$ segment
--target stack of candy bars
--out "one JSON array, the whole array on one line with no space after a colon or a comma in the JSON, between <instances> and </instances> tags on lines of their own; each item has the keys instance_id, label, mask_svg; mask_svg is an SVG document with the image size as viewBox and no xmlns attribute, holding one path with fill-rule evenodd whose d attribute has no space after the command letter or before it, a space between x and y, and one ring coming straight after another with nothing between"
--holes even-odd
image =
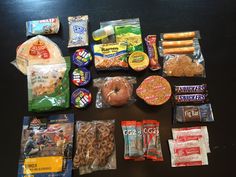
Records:
<instances>
[{"instance_id":1,"label":"stack of candy bars","mask_svg":"<svg viewBox=\"0 0 236 177\"><path fill-rule=\"evenodd\" d=\"M198 127L176 128L172 129L173 140L168 140L171 154L171 166L174 167L195 166L208 165L208 160L207 153L210 153L208 131L206 126L200 126Z\"/></svg>"},{"instance_id":2,"label":"stack of candy bars","mask_svg":"<svg viewBox=\"0 0 236 177\"><path fill-rule=\"evenodd\" d=\"M134 160L136 161L145 160L145 158L150 159L154 161L163 161L163 157L162 153L161 146L159 131L159 122L155 120L144 120L142 121L122 121L121 124L123 132L125 148L124 153L124 159L127 160Z\"/></svg>"},{"instance_id":3,"label":"stack of candy bars","mask_svg":"<svg viewBox=\"0 0 236 177\"><path fill-rule=\"evenodd\" d=\"M213 122L214 120L212 109L208 99L207 88L206 84L201 84L203 85L188 85L174 86L174 122Z\"/></svg>"}]
</instances>

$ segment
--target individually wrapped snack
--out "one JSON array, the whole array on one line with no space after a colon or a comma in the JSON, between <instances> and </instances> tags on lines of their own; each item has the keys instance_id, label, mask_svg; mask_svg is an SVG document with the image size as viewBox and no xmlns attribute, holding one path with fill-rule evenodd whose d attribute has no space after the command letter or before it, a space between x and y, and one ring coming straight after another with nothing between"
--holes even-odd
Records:
<instances>
[{"instance_id":1,"label":"individually wrapped snack","mask_svg":"<svg viewBox=\"0 0 236 177\"><path fill-rule=\"evenodd\" d=\"M171 165L172 167L176 167L195 166L208 165L208 161L207 154L204 144L202 140L196 140L184 141L172 140L168 140L170 150L171 154Z\"/></svg>"},{"instance_id":2,"label":"individually wrapped snack","mask_svg":"<svg viewBox=\"0 0 236 177\"><path fill-rule=\"evenodd\" d=\"M148 54L150 62L149 63L149 67L152 71L159 70L161 67L158 60L158 55L156 45L156 35L148 35L145 39L146 45L148 50Z\"/></svg>"},{"instance_id":3,"label":"individually wrapped snack","mask_svg":"<svg viewBox=\"0 0 236 177\"><path fill-rule=\"evenodd\" d=\"M190 46L194 46L194 40L192 39L190 40L186 40L170 41L161 41L159 42L159 46L163 48L170 48L183 47Z\"/></svg>"},{"instance_id":4,"label":"individually wrapped snack","mask_svg":"<svg viewBox=\"0 0 236 177\"><path fill-rule=\"evenodd\" d=\"M69 80L68 75L70 68L70 57L65 57L67 63L60 64L40 65L32 65L28 66L27 78L28 82L28 107L29 111L38 112L58 110L62 110L69 107Z\"/></svg>"},{"instance_id":5,"label":"individually wrapped snack","mask_svg":"<svg viewBox=\"0 0 236 177\"><path fill-rule=\"evenodd\" d=\"M116 169L116 153L115 149L114 128L114 120L108 120L106 121L95 121L89 122L81 121L77 121L76 126L76 141L77 139L76 148L76 152L73 163L75 168L79 168L80 175L89 173L100 170Z\"/></svg>"},{"instance_id":6,"label":"individually wrapped snack","mask_svg":"<svg viewBox=\"0 0 236 177\"><path fill-rule=\"evenodd\" d=\"M88 65L90 65L88 64L92 61L92 57L91 54L88 50L84 49L77 49L75 53L73 55L72 59L73 63L79 67L84 67Z\"/></svg>"},{"instance_id":7,"label":"individually wrapped snack","mask_svg":"<svg viewBox=\"0 0 236 177\"><path fill-rule=\"evenodd\" d=\"M159 105L163 104L168 101L171 95L171 87L168 81L164 78L160 76L154 75L155 76L150 76L144 80L136 90L136 94L148 104L151 105Z\"/></svg>"},{"instance_id":8,"label":"individually wrapped snack","mask_svg":"<svg viewBox=\"0 0 236 177\"><path fill-rule=\"evenodd\" d=\"M135 100L133 97L133 86L136 82L136 78L135 77L117 76L115 77L110 77L94 79L93 81L93 85L99 89L97 94L96 101L96 107L99 108L104 108L114 106L121 106L133 103Z\"/></svg>"},{"instance_id":9,"label":"individually wrapped snack","mask_svg":"<svg viewBox=\"0 0 236 177\"><path fill-rule=\"evenodd\" d=\"M185 94L183 95L176 95L174 96L175 102L176 104L183 103L205 103L208 99L207 94Z\"/></svg>"},{"instance_id":10,"label":"individually wrapped snack","mask_svg":"<svg viewBox=\"0 0 236 177\"><path fill-rule=\"evenodd\" d=\"M203 84L199 85L182 85L174 86L175 95L176 94L190 94L205 93L207 92L207 88L206 84Z\"/></svg>"},{"instance_id":11,"label":"individually wrapped snack","mask_svg":"<svg viewBox=\"0 0 236 177\"><path fill-rule=\"evenodd\" d=\"M191 31L187 32L182 32L166 33L162 33L160 34L161 40L176 40L191 39L196 38L200 39L200 32L198 31Z\"/></svg>"},{"instance_id":12,"label":"individually wrapped snack","mask_svg":"<svg viewBox=\"0 0 236 177\"><path fill-rule=\"evenodd\" d=\"M124 42L128 44L128 52L131 53L135 51L143 51L143 47L142 40L141 30L139 18L134 18L136 19L125 19L110 21L102 22L100 23L100 27L102 28L106 26L111 25L114 27L115 31L115 35L111 35L106 38L102 40L102 43L111 43L118 42L116 43Z\"/></svg>"},{"instance_id":13,"label":"individually wrapped snack","mask_svg":"<svg viewBox=\"0 0 236 177\"><path fill-rule=\"evenodd\" d=\"M72 160L73 142L74 120L74 114L59 114L57 115L52 115L47 117L29 116L25 116L23 122L21 144L20 157L18 165L18 176L21 177L30 176L41 177L41 176L48 177L55 176L72 177Z\"/></svg>"},{"instance_id":14,"label":"individually wrapped snack","mask_svg":"<svg viewBox=\"0 0 236 177\"><path fill-rule=\"evenodd\" d=\"M133 70L138 71L142 71L148 67L149 63L149 59L146 53L140 51L136 51L132 53L129 57L128 61L129 65Z\"/></svg>"},{"instance_id":15,"label":"individually wrapped snack","mask_svg":"<svg viewBox=\"0 0 236 177\"><path fill-rule=\"evenodd\" d=\"M128 63L127 59L128 55L127 50L127 45L124 43L119 44L117 43L111 43L107 44L98 44L93 46L94 56L94 60L95 68L99 70L111 70L124 69L128 69Z\"/></svg>"},{"instance_id":16,"label":"individually wrapped snack","mask_svg":"<svg viewBox=\"0 0 236 177\"><path fill-rule=\"evenodd\" d=\"M40 20L28 21L26 23L26 36L30 36L42 34L42 35L47 34L54 34L58 33L60 25L59 17L55 17L57 18L52 18Z\"/></svg>"},{"instance_id":17,"label":"individually wrapped snack","mask_svg":"<svg viewBox=\"0 0 236 177\"><path fill-rule=\"evenodd\" d=\"M200 105L194 105L180 106L176 106L174 109L174 122L181 122L179 123L186 122L213 122L214 120L213 112L212 109L211 104L204 104Z\"/></svg>"},{"instance_id":18,"label":"individually wrapped snack","mask_svg":"<svg viewBox=\"0 0 236 177\"><path fill-rule=\"evenodd\" d=\"M92 96L89 90L83 88L79 88L77 89L72 93L71 98L71 103L77 108L84 108L88 106L91 102L92 100Z\"/></svg>"},{"instance_id":19,"label":"individually wrapped snack","mask_svg":"<svg viewBox=\"0 0 236 177\"><path fill-rule=\"evenodd\" d=\"M65 59L62 55L61 51L57 45L52 41L49 38L39 35L36 36L26 41L17 48L16 55L16 60L12 62L22 73L26 75L27 73L27 67L33 65L43 65L56 64L60 64L65 63Z\"/></svg>"},{"instance_id":20,"label":"individually wrapped snack","mask_svg":"<svg viewBox=\"0 0 236 177\"><path fill-rule=\"evenodd\" d=\"M69 31L69 37L68 48L75 47L88 46L88 15L82 15L84 16L80 16L68 17Z\"/></svg>"},{"instance_id":21,"label":"individually wrapped snack","mask_svg":"<svg viewBox=\"0 0 236 177\"><path fill-rule=\"evenodd\" d=\"M207 127L205 126L198 126L196 127L175 128L172 128L172 133L174 141L175 140L183 141L196 140L203 139L203 140L207 153L210 153L209 139Z\"/></svg>"}]
</instances>

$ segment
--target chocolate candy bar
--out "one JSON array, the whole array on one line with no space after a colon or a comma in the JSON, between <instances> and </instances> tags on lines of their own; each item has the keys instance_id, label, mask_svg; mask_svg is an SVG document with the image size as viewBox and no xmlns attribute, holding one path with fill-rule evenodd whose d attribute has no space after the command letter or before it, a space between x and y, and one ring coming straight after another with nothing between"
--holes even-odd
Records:
<instances>
[{"instance_id":1,"label":"chocolate candy bar","mask_svg":"<svg viewBox=\"0 0 236 177\"><path fill-rule=\"evenodd\" d=\"M177 106L175 107L174 122L212 122L214 121L214 117L213 114L211 104L202 104L204 105L199 105L181 106Z\"/></svg>"},{"instance_id":2,"label":"chocolate candy bar","mask_svg":"<svg viewBox=\"0 0 236 177\"><path fill-rule=\"evenodd\" d=\"M186 103L190 102L197 103L204 103L207 99L207 95L205 94L187 94L185 95L175 95L175 102L178 103Z\"/></svg>"},{"instance_id":3,"label":"chocolate candy bar","mask_svg":"<svg viewBox=\"0 0 236 177\"><path fill-rule=\"evenodd\" d=\"M194 93L205 93L207 91L207 87L206 84L201 84L203 85L189 85L175 86L175 93L178 94Z\"/></svg>"}]
</instances>

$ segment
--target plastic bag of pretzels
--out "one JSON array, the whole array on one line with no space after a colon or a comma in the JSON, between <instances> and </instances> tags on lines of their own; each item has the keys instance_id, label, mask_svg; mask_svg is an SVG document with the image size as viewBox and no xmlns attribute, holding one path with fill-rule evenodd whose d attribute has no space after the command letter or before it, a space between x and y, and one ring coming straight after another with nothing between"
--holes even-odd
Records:
<instances>
[{"instance_id":1,"label":"plastic bag of pretzels","mask_svg":"<svg viewBox=\"0 0 236 177\"><path fill-rule=\"evenodd\" d=\"M135 98L133 96L133 86L136 82L136 78L135 77L121 76L115 76L117 77L112 77L98 78L93 80L93 85L99 89L97 93L96 102L96 107L99 108L107 108L112 106L117 107L129 104L135 102Z\"/></svg>"},{"instance_id":2,"label":"plastic bag of pretzels","mask_svg":"<svg viewBox=\"0 0 236 177\"><path fill-rule=\"evenodd\" d=\"M79 169L80 175L91 173L95 171L103 170L116 169L116 153L114 133L114 126L115 120L97 120L95 121L76 121L76 150L75 155L73 161L73 165L74 169Z\"/></svg>"}]
</instances>

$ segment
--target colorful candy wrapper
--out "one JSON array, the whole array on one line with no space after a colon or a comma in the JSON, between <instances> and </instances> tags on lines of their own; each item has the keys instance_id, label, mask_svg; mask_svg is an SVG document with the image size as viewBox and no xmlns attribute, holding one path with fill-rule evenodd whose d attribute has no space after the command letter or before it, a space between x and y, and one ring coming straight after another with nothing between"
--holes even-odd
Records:
<instances>
[{"instance_id":1,"label":"colorful candy wrapper","mask_svg":"<svg viewBox=\"0 0 236 177\"><path fill-rule=\"evenodd\" d=\"M59 16L55 18L45 19L41 20L27 21L26 24L26 36L32 36L42 34L40 35L49 34L54 34L58 33L60 26Z\"/></svg>"},{"instance_id":2,"label":"colorful candy wrapper","mask_svg":"<svg viewBox=\"0 0 236 177\"><path fill-rule=\"evenodd\" d=\"M175 102L176 104L181 103L205 103L208 99L207 94L186 94L182 95L175 95Z\"/></svg>"},{"instance_id":3,"label":"colorful candy wrapper","mask_svg":"<svg viewBox=\"0 0 236 177\"><path fill-rule=\"evenodd\" d=\"M149 64L149 68L153 71L161 69L161 67L158 61L158 55L156 45L156 35L148 35L145 39L146 45L147 45L149 60L150 60Z\"/></svg>"},{"instance_id":4,"label":"colorful candy wrapper","mask_svg":"<svg viewBox=\"0 0 236 177\"><path fill-rule=\"evenodd\" d=\"M161 40L181 40L192 39L196 38L199 39L201 38L200 33L199 31L188 31L186 32L179 32L165 33L161 33L160 36Z\"/></svg>"},{"instance_id":5,"label":"colorful candy wrapper","mask_svg":"<svg viewBox=\"0 0 236 177\"><path fill-rule=\"evenodd\" d=\"M207 154L203 141L201 139L199 140L184 141L172 140L168 140L171 154L171 166L174 167L194 166L208 165L208 161Z\"/></svg>"},{"instance_id":6,"label":"colorful candy wrapper","mask_svg":"<svg viewBox=\"0 0 236 177\"><path fill-rule=\"evenodd\" d=\"M202 84L200 85L183 85L175 86L174 88L175 94L194 94L201 93L205 93L207 92L207 88L206 84Z\"/></svg>"},{"instance_id":7,"label":"colorful candy wrapper","mask_svg":"<svg viewBox=\"0 0 236 177\"><path fill-rule=\"evenodd\" d=\"M182 141L197 140L202 139L204 143L207 153L208 153L212 152L210 151L209 140L208 131L206 126L198 126L200 127L195 127L177 128L173 128L172 131L173 139L175 140Z\"/></svg>"},{"instance_id":8,"label":"colorful candy wrapper","mask_svg":"<svg viewBox=\"0 0 236 177\"><path fill-rule=\"evenodd\" d=\"M82 15L84 16L80 16L68 17L69 31L69 37L68 48L75 47L87 46L88 44L88 15Z\"/></svg>"},{"instance_id":9,"label":"colorful candy wrapper","mask_svg":"<svg viewBox=\"0 0 236 177\"><path fill-rule=\"evenodd\" d=\"M213 122L214 120L214 118L212 109L211 104L205 104L201 105L195 105L179 106L175 106L174 109L174 122L182 122Z\"/></svg>"}]
</instances>

